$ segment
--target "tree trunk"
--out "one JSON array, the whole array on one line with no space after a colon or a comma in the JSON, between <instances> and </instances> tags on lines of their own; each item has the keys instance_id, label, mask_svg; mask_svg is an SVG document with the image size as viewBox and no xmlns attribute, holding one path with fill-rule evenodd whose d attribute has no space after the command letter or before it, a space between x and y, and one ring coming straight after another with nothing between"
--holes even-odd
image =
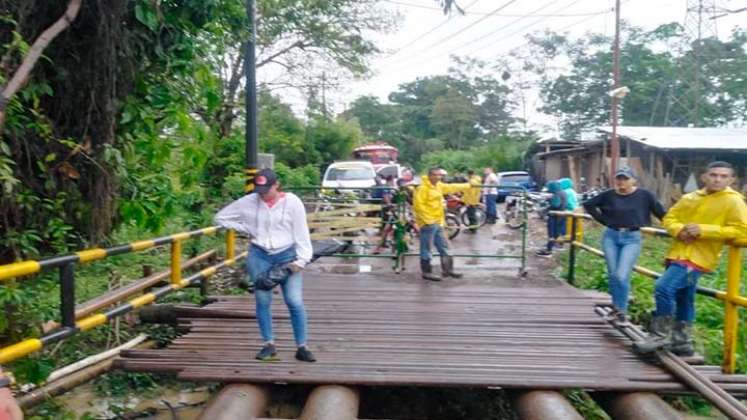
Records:
<instances>
[{"instance_id":1,"label":"tree trunk","mask_svg":"<svg viewBox=\"0 0 747 420\"><path fill-rule=\"evenodd\" d=\"M82 0L70 0L64 14L52 25L43 32L35 41L28 51L21 64L7 84L0 89L0 132L1 134L5 119L5 110L12 97L26 84L33 69L36 63L41 56L43 52L52 40L63 31L70 26L77 16L81 6Z\"/></svg>"}]
</instances>

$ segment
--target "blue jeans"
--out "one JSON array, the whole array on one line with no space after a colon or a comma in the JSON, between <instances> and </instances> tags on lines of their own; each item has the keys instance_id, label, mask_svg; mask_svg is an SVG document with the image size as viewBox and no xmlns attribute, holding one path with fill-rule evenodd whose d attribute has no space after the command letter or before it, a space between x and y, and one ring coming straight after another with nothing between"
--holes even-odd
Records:
<instances>
[{"instance_id":1,"label":"blue jeans","mask_svg":"<svg viewBox=\"0 0 747 420\"><path fill-rule=\"evenodd\" d=\"M553 240L563 236L566 234L566 217L560 217L549 215L547 221L547 227L549 240L546 246L548 251L552 251L553 247L556 245Z\"/></svg>"},{"instance_id":2,"label":"blue jeans","mask_svg":"<svg viewBox=\"0 0 747 420\"><path fill-rule=\"evenodd\" d=\"M703 273L678 263L672 263L656 282L655 288L656 316L667 316L674 315L677 321L693 322L695 315L695 297L698 279Z\"/></svg>"},{"instance_id":3,"label":"blue jeans","mask_svg":"<svg viewBox=\"0 0 747 420\"><path fill-rule=\"evenodd\" d=\"M442 226L438 224L431 224L420 227L420 259L422 260L431 261L430 243L433 242L439 253L442 257L448 255L448 246L444 236L444 231Z\"/></svg>"},{"instance_id":4,"label":"blue jeans","mask_svg":"<svg viewBox=\"0 0 747 420\"><path fill-rule=\"evenodd\" d=\"M497 218L497 194L485 194L486 212L486 216L488 220L495 221Z\"/></svg>"},{"instance_id":5,"label":"blue jeans","mask_svg":"<svg viewBox=\"0 0 747 420\"><path fill-rule=\"evenodd\" d=\"M285 283L281 284L284 300L289 310L295 342L299 346L306 345L307 318L302 296L302 274L298 272L290 276ZM293 246L277 254L269 254L261 248L251 245L247 262L247 269L252 279L256 279L257 275L266 271L276 264L295 261L296 255L295 250ZM266 342L273 342L271 306L273 291L255 289L256 315L262 339Z\"/></svg>"},{"instance_id":6,"label":"blue jeans","mask_svg":"<svg viewBox=\"0 0 747 420\"><path fill-rule=\"evenodd\" d=\"M641 231L625 232L621 232L608 228L604 233L602 241L602 246L607 267L609 293L612 297L612 302L617 309L623 312L627 312L629 291L630 289L630 278L635 264L641 252Z\"/></svg>"}]
</instances>

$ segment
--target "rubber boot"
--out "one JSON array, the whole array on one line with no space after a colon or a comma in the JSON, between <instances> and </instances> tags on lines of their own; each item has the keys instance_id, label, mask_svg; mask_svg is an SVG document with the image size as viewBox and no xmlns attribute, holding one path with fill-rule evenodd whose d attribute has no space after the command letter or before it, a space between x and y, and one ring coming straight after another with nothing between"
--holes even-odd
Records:
<instances>
[{"instance_id":1,"label":"rubber boot","mask_svg":"<svg viewBox=\"0 0 747 420\"><path fill-rule=\"evenodd\" d=\"M432 268L429 260L425 260L421 259L420 261L421 269L421 274L423 279L431 281L441 281L442 278L432 273Z\"/></svg>"},{"instance_id":2,"label":"rubber boot","mask_svg":"<svg viewBox=\"0 0 747 420\"><path fill-rule=\"evenodd\" d=\"M693 356L695 352L694 349L694 342L692 338L692 324L686 321L676 321L673 326L672 333L671 345L666 348L676 355L684 357Z\"/></svg>"},{"instance_id":3,"label":"rubber boot","mask_svg":"<svg viewBox=\"0 0 747 420\"><path fill-rule=\"evenodd\" d=\"M459 273L453 271L453 266L454 262L453 257L449 256L441 256L442 275L455 278L459 278L463 277L463 274Z\"/></svg>"},{"instance_id":4,"label":"rubber boot","mask_svg":"<svg viewBox=\"0 0 747 420\"><path fill-rule=\"evenodd\" d=\"M652 320L649 335L644 339L634 343L634 350L641 354L647 354L671 345L672 316L655 316Z\"/></svg>"}]
</instances>

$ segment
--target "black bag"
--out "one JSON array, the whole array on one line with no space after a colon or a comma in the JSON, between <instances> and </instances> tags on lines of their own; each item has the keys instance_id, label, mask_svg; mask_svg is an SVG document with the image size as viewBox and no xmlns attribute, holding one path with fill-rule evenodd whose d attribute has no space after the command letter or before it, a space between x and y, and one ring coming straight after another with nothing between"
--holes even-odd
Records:
<instances>
[{"instance_id":1,"label":"black bag","mask_svg":"<svg viewBox=\"0 0 747 420\"><path fill-rule=\"evenodd\" d=\"M281 284L284 284L293 273L289 266L289 263L282 263L274 266L266 272L259 274L255 282L255 287L260 290L269 291Z\"/></svg>"}]
</instances>

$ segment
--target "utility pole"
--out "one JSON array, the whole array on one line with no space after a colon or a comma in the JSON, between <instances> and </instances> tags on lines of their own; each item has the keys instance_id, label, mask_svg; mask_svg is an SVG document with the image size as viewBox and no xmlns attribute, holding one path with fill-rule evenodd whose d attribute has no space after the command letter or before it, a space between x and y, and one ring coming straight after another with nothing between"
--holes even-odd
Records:
<instances>
[{"instance_id":1,"label":"utility pole","mask_svg":"<svg viewBox=\"0 0 747 420\"><path fill-rule=\"evenodd\" d=\"M618 165L620 151L618 135L617 134L619 99L617 95L612 95L612 107L611 111L612 133L610 143L610 153L611 157L610 172L608 179L610 186L612 186L614 178ZM615 34L613 50L613 90L620 88L620 45L620 12L621 0L616 0L615 13Z\"/></svg>"},{"instance_id":2,"label":"utility pole","mask_svg":"<svg viewBox=\"0 0 747 420\"><path fill-rule=\"evenodd\" d=\"M255 54L256 42L256 17L255 4L254 0L246 0L246 10L248 21L251 26L249 39L246 43L245 63L245 107L246 111L245 144L245 165L246 177L245 192L250 193L254 188L254 178L258 170L258 145L257 102L256 65L256 58Z\"/></svg>"},{"instance_id":3,"label":"utility pole","mask_svg":"<svg viewBox=\"0 0 747 420\"><path fill-rule=\"evenodd\" d=\"M327 79L326 76L326 71L323 71L322 76L322 110L323 116L325 120L329 120L329 116L327 111L326 90Z\"/></svg>"}]
</instances>

